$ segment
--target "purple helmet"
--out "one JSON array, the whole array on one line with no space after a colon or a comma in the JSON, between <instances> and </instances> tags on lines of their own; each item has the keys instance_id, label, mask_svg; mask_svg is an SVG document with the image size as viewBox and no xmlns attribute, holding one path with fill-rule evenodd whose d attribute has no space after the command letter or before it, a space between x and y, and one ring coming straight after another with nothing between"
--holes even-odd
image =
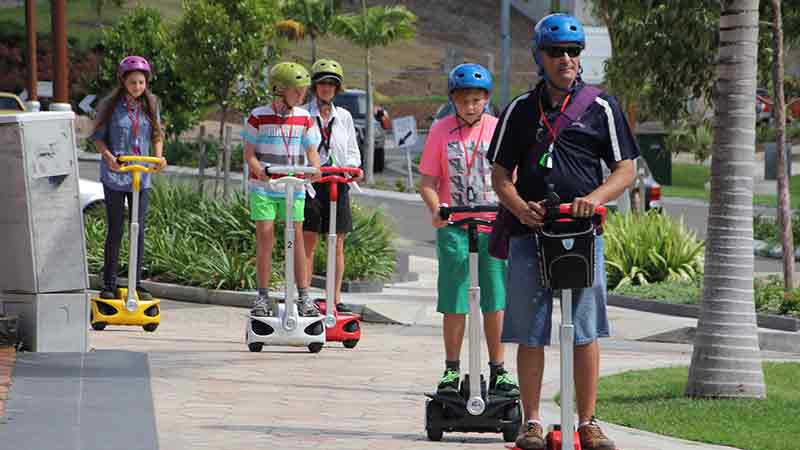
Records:
<instances>
[{"instance_id":1,"label":"purple helmet","mask_svg":"<svg viewBox=\"0 0 800 450\"><path fill-rule=\"evenodd\" d=\"M125 74L132 71L139 71L144 72L148 80L151 78L151 69L150 65L146 59L140 56L131 55L123 58L118 67L117 74L119 79L122 80Z\"/></svg>"}]
</instances>

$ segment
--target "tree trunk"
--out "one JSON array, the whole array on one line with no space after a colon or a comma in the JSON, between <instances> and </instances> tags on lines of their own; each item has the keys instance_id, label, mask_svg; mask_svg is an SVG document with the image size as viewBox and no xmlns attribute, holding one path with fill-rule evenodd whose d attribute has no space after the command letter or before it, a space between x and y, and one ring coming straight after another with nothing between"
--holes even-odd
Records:
<instances>
[{"instance_id":1,"label":"tree trunk","mask_svg":"<svg viewBox=\"0 0 800 450\"><path fill-rule=\"evenodd\" d=\"M312 31L310 34L311 48L311 64L313 65L314 61L315 63L317 59L316 44L316 39L315 35Z\"/></svg>"},{"instance_id":2,"label":"tree trunk","mask_svg":"<svg viewBox=\"0 0 800 450\"><path fill-rule=\"evenodd\" d=\"M777 128L776 139L777 160L778 209L778 224L780 229L783 246L783 265L785 293L788 295L794 286L793 281L795 266L791 211L790 206L789 179L787 172L786 163L791 164L792 160L791 155L786 156L785 137L785 100L783 82L784 67L783 54L783 40L781 0L772 0L773 20L773 80L775 105L774 116Z\"/></svg>"},{"instance_id":3,"label":"tree trunk","mask_svg":"<svg viewBox=\"0 0 800 450\"><path fill-rule=\"evenodd\" d=\"M373 94L371 81L370 52L369 46L366 50L365 62L366 70L366 82L367 102L365 116L365 142L366 148L365 152L366 160L366 183L371 184L374 179L374 137L373 100Z\"/></svg>"},{"instance_id":4,"label":"tree trunk","mask_svg":"<svg viewBox=\"0 0 800 450\"><path fill-rule=\"evenodd\" d=\"M757 332L753 291L753 171L755 132L755 100L758 33L758 0L723 0L720 22L720 45L715 92L716 105L711 172L711 191L707 231L704 280L701 305L686 393L689 397L745 397L764 398L766 393Z\"/></svg>"}]
</instances>

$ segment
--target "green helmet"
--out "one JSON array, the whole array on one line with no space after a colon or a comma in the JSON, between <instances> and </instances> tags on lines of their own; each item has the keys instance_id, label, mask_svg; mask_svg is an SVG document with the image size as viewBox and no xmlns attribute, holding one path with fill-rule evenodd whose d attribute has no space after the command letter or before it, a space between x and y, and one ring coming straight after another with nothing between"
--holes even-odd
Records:
<instances>
[{"instance_id":1,"label":"green helmet","mask_svg":"<svg viewBox=\"0 0 800 450\"><path fill-rule=\"evenodd\" d=\"M311 70L313 82L317 82L327 78L335 79L340 84L343 82L343 70L341 66L337 61L330 59L320 59L313 64Z\"/></svg>"},{"instance_id":2,"label":"green helmet","mask_svg":"<svg viewBox=\"0 0 800 450\"><path fill-rule=\"evenodd\" d=\"M291 62L284 62L275 65L270 71L268 90L273 93L289 88L302 87L306 87L310 85L310 77L308 72L302 65Z\"/></svg>"}]
</instances>

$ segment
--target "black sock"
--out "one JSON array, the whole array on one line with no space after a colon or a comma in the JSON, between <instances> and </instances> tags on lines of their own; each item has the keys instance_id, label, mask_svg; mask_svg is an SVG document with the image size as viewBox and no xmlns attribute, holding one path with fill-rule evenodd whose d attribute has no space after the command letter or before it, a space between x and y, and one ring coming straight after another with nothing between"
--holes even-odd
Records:
<instances>
[{"instance_id":1,"label":"black sock","mask_svg":"<svg viewBox=\"0 0 800 450\"><path fill-rule=\"evenodd\" d=\"M460 372L460 360L450 361L445 360L446 370L453 370L457 372Z\"/></svg>"},{"instance_id":2,"label":"black sock","mask_svg":"<svg viewBox=\"0 0 800 450\"><path fill-rule=\"evenodd\" d=\"M494 363L490 361L489 363L490 371L490 379L496 378L498 371L499 370L504 368L504 362Z\"/></svg>"}]
</instances>

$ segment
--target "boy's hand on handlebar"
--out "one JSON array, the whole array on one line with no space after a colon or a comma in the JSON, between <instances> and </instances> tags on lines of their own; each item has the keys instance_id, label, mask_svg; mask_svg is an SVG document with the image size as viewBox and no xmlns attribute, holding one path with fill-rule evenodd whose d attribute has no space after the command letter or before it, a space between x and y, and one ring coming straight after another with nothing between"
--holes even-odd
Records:
<instances>
[{"instance_id":1,"label":"boy's hand on handlebar","mask_svg":"<svg viewBox=\"0 0 800 450\"><path fill-rule=\"evenodd\" d=\"M120 164L116 157L109 151L108 151L103 154L103 157L109 167L109 169L115 172L119 172L121 168Z\"/></svg>"},{"instance_id":2,"label":"boy's hand on handlebar","mask_svg":"<svg viewBox=\"0 0 800 450\"><path fill-rule=\"evenodd\" d=\"M437 228L442 228L448 225L448 221L446 220L441 219L440 213L438 207L437 210L432 213L432 218L431 222L433 227L439 229Z\"/></svg>"},{"instance_id":3,"label":"boy's hand on handlebar","mask_svg":"<svg viewBox=\"0 0 800 450\"><path fill-rule=\"evenodd\" d=\"M363 170L359 170L356 174L351 175L352 179L356 182L361 181L364 177Z\"/></svg>"},{"instance_id":4,"label":"boy's hand on handlebar","mask_svg":"<svg viewBox=\"0 0 800 450\"><path fill-rule=\"evenodd\" d=\"M530 227L540 227L543 223L546 212L546 209L544 205L544 200L539 202L527 202L526 208L522 209L517 215L520 222Z\"/></svg>"},{"instance_id":5,"label":"boy's hand on handlebar","mask_svg":"<svg viewBox=\"0 0 800 450\"><path fill-rule=\"evenodd\" d=\"M571 210L573 217L591 217L594 213L596 208L600 206L599 202L594 201L592 198L587 196L588 197L577 197L573 200Z\"/></svg>"},{"instance_id":6,"label":"boy's hand on handlebar","mask_svg":"<svg viewBox=\"0 0 800 450\"><path fill-rule=\"evenodd\" d=\"M318 171L309 175L311 183L312 182L316 182L320 180L322 178L323 174L319 171L319 167L315 167Z\"/></svg>"}]
</instances>

